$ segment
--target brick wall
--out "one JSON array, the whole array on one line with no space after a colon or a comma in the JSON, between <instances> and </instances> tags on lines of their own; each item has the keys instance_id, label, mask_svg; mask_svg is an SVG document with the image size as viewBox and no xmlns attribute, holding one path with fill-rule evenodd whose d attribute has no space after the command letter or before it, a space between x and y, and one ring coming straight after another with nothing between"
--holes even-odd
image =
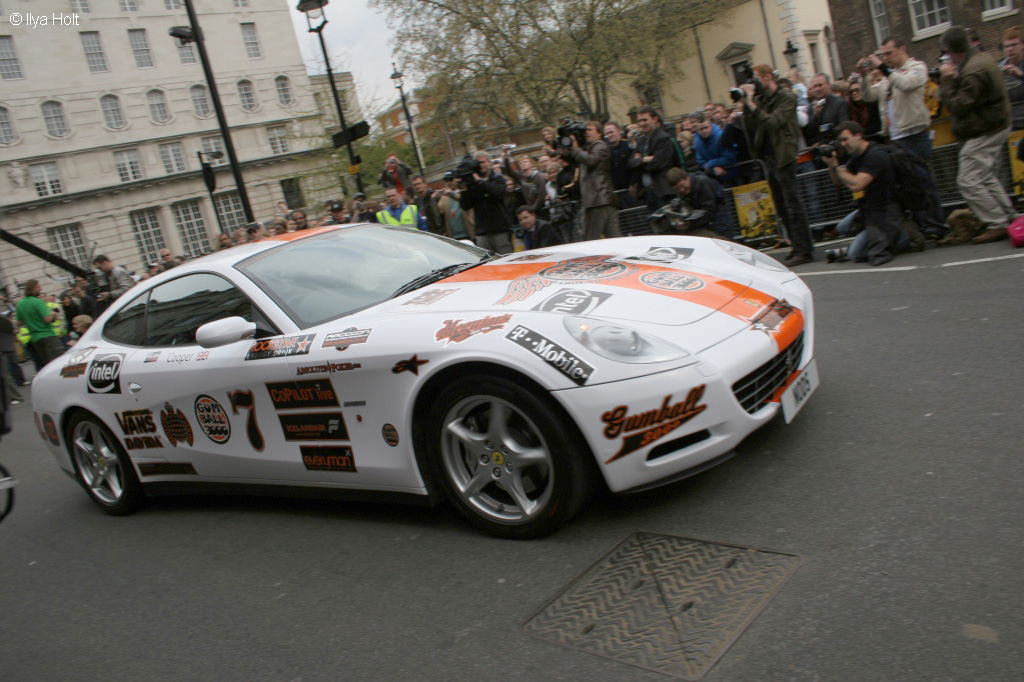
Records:
<instances>
[{"instance_id":1,"label":"brick wall","mask_svg":"<svg viewBox=\"0 0 1024 682\"><path fill-rule=\"evenodd\" d=\"M870 9L870 0L828 0L843 72L847 75L854 70L858 59L877 49ZM952 24L976 29L980 35L984 49L1001 59L1003 55L999 45L1003 31L1011 26L1019 24L1024 25L1024 15L1020 14L1021 0L1014 0L1013 5L1019 12L982 22L981 14L982 0L948 0ZM913 27L908 0L884 0L891 34L907 42L909 55L934 66L941 52L940 41L941 33L921 40L913 40Z\"/></svg>"}]
</instances>

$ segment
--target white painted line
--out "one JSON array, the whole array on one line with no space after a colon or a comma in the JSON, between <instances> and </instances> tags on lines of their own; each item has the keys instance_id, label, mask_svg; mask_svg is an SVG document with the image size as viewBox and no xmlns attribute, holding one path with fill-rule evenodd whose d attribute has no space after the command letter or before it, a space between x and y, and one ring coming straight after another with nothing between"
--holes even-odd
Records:
<instances>
[{"instance_id":1,"label":"white painted line","mask_svg":"<svg viewBox=\"0 0 1024 682\"><path fill-rule=\"evenodd\" d=\"M1007 259L1024 257L1024 253L1018 253L1002 256L978 259L965 261L946 263L941 266L943 267L955 266L1002 260Z\"/></svg>"},{"instance_id":2,"label":"white painted line","mask_svg":"<svg viewBox=\"0 0 1024 682\"><path fill-rule=\"evenodd\" d=\"M794 273L801 277L816 275L829 275L859 273L883 273L897 271L904 271L921 269L925 266L903 266L901 267L892 267L888 268L882 267L838 270L807 272L802 272L797 270L793 270Z\"/></svg>"}]
</instances>

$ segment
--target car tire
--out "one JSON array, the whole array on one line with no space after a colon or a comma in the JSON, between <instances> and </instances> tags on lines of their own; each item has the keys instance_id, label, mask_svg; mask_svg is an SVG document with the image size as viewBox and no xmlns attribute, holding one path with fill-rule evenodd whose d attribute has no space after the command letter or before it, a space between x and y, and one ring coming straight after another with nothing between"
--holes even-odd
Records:
<instances>
[{"instance_id":1,"label":"car tire","mask_svg":"<svg viewBox=\"0 0 1024 682\"><path fill-rule=\"evenodd\" d=\"M145 504L145 497L131 462L121 444L111 431L93 415L80 412L71 419L66 432L66 440L77 479L95 503L109 515L120 516L135 512Z\"/></svg>"},{"instance_id":2,"label":"car tire","mask_svg":"<svg viewBox=\"0 0 1024 682\"><path fill-rule=\"evenodd\" d=\"M433 399L428 415L426 433L427 462L433 481L439 482L447 499L475 526L495 536L516 539L538 538L550 534L574 516L592 492L595 476L588 448L559 405L549 396L502 377L475 375L454 380Z\"/></svg>"}]
</instances>

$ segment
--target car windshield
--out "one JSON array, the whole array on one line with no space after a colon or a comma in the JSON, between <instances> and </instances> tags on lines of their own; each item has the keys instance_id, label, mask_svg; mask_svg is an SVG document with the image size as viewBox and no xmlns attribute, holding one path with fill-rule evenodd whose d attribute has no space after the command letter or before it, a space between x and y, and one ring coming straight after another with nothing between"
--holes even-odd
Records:
<instances>
[{"instance_id":1,"label":"car windshield","mask_svg":"<svg viewBox=\"0 0 1024 682\"><path fill-rule=\"evenodd\" d=\"M401 227L366 225L335 230L307 238L297 239L239 262L235 267L267 293L300 328L314 326L372 306L391 298L404 285L437 269L464 263L477 263L488 254L485 250L428 233Z\"/></svg>"}]
</instances>

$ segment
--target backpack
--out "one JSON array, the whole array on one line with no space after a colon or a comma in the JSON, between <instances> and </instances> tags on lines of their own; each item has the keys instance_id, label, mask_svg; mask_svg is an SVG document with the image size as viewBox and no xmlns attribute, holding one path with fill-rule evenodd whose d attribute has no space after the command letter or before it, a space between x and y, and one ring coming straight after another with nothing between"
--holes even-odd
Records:
<instances>
[{"instance_id":1,"label":"backpack","mask_svg":"<svg viewBox=\"0 0 1024 682\"><path fill-rule=\"evenodd\" d=\"M909 211L922 211L928 209L928 184L927 179L930 172L926 164L913 155L901 148L894 145L879 145L888 152L892 163L895 187L894 191L902 208Z\"/></svg>"}]
</instances>

